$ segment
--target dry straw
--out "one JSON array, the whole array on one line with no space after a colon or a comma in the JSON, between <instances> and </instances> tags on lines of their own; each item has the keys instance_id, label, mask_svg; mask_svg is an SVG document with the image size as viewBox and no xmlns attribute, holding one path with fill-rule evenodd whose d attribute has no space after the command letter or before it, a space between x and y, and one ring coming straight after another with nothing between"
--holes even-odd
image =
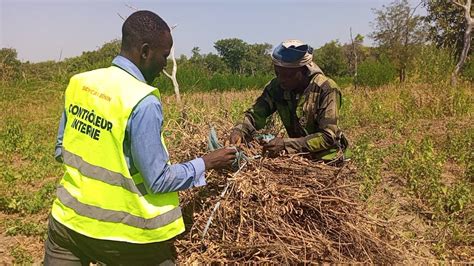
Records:
<instances>
[{"instance_id":1,"label":"dry straw","mask_svg":"<svg viewBox=\"0 0 474 266\"><path fill-rule=\"evenodd\" d=\"M359 184L353 181L354 172L349 164L339 167L334 167L310 161L300 156L284 156L274 159L265 158L252 161L232 179L226 193L222 199L221 194L228 181L222 178L223 173L211 173L209 186L199 192L186 192L181 195L188 229L187 233L177 241L178 263L203 263L218 262L222 263L243 262L259 263L264 262L292 264L298 263L345 262L386 263L402 260L403 252L391 245L389 239L393 234L388 223L368 217L364 211L364 204L359 201L357 192ZM202 238L203 231L217 202L221 202L209 227L206 237ZM247 150L247 154L256 153ZM227 175L232 178L232 172Z\"/></svg>"}]
</instances>

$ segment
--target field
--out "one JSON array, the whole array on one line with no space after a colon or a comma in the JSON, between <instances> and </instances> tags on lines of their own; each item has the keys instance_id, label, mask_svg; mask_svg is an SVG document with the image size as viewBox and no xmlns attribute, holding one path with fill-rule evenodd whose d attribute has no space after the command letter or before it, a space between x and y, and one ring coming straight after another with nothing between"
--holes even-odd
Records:
<instances>
[{"instance_id":1,"label":"field","mask_svg":"<svg viewBox=\"0 0 474 266\"><path fill-rule=\"evenodd\" d=\"M372 220L384 221L390 228L391 236L384 236L387 244L403 253L397 258L402 262L412 261L421 262L474 262L474 164L473 87L469 83L455 88L441 85L405 84L400 86L389 85L373 89L363 88L345 88L341 124L351 143L352 157L343 180L358 185L351 190L349 201L355 201ZM0 228L0 264L41 262L48 214L55 194L55 187L62 175L62 166L54 161L53 154L57 128L62 107L65 87L61 82L30 82L0 84L0 101L2 109L0 116ZM187 160L206 153L206 139L210 124L215 126L222 138L259 94L258 90L247 91L194 93L182 95L184 101L182 109L177 105L173 95L164 95L165 136L173 163ZM225 184L224 177L232 174L211 172L208 177L210 186L182 193L183 203L193 201L200 206L194 220L206 220L217 196ZM193 249L193 257L179 258L178 262L209 262L213 259L223 261L241 261L237 255L233 257ZM177 250L184 250L197 242L190 229L177 240ZM219 237L206 240L208 246L219 245Z\"/></svg>"}]
</instances>

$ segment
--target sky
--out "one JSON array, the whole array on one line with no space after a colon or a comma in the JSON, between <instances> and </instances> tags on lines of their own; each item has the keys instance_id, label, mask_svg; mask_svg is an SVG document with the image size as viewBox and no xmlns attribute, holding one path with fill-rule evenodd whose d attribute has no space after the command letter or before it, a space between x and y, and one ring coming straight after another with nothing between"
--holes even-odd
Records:
<instances>
[{"instance_id":1,"label":"sky","mask_svg":"<svg viewBox=\"0 0 474 266\"><path fill-rule=\"evenodd\" d=\"M199 47L202 53L217 53L213 47L215 41L227 38L239 38L248 43L269 43L274 46L287 39L300 39L316 48L332 40L338 40L342 43L350 42L350 27L354 35L359 33L365 36L374 30L370 23L375 17L372 8L380 9L384 5L388 5L394 0L236 0L156 0L138 1L84 0L0 0L0 48L15 48L21 61L39 62L49 60L58 60L79 55L84 51L96 50L105 43L121 37L121 28L124 18L134 12L133 8L150 10L161 16L170 26L177 25L173 33L176 57L182 54L189 56L193 47ZM420 0L408 0L413 8ZM367 37L364 44L371 45L372 41Z\"/></svg>"}]
</instances>

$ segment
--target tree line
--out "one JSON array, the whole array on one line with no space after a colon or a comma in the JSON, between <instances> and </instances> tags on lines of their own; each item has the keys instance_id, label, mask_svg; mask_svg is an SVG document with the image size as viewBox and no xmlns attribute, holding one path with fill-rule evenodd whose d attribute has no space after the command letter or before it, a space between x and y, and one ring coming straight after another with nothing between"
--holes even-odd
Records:
<instances>
[{"instance_id":1,"label":"tree line","mask_svg":"<svg viewBox=\"0 0 474 266\"><path fill-rule=\"evenodd\" d=\"M461 4L470 4L471 0L456 0L447 1L443 0L423 0L418 6L412 7L407 0L396 0L389 5L373 11L377 18L371 23L373 30L367 37L357 33L348 43L342 43L338 40L331 40L314 51L314 60L323 70L325 74L333 78L343 86L352 84L373 87L395 82L448 82L460 58L466 51L466 31L471 28L462 11ZM251 44L237 38L219 39L214 43L215 53L202 53L199 47L193 47L190 57L183 55L176 59L178 67L177 79L182 90L214 90L254 88L263 86L274 74L270 56L272 45L267 43L257 43ZM52 80L66 83L71 75L96 68L109 66L112 59L120 51L120 40L114 40L104 45L96 51L85 52L80 56L66 59L59 62L51 61L38 63L20 62L17 58L17 54L14 48L4 48L0 50L0 73L2 81ZM474 61L470 58L471 50L468 46L466 58L459 70L462 79L470 82L474 81ZM163 74L155 81L162 91L173 91L173 84ZM368 36L374 41L375 46L368 46L364 43ZM422 8L426 9L427 16L417 15ZM469 41L473 38L469 34Z\"/></svg>"}]
</instances>

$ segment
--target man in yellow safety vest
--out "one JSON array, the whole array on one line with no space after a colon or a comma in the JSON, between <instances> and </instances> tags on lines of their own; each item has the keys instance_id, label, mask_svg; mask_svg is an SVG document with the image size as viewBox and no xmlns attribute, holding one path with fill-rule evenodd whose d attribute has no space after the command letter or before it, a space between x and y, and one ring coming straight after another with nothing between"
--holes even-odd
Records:
<instances>
[{"instance_id":1,"label":"man in yellow safety vest","mask_svg":"<svg viewBox=\"0 0 474 266\"><path fill-rule=\"evenodd\" d=\"M110 264L157 265L164 262L174 262L174 257L171 239L185 231L177 191L205 185L205 170L222 168L230 165L235 158L235 150L227 148L221 149L184 163L170 164L162 133L163 116L159 90L149 85L164 68L173 42L169 27L159 16L149 11L137 11L128 17L122 26L122 43L120 55L115 58L110 67L78 74L72 77L65 92L65 105L59 128L56 149L56 160L63 162L65 172L57 190L57 197L54 201L48 227L48 237L45 244L44 265L87 265L91 262Z\"/></svg>"}]
</instances>

